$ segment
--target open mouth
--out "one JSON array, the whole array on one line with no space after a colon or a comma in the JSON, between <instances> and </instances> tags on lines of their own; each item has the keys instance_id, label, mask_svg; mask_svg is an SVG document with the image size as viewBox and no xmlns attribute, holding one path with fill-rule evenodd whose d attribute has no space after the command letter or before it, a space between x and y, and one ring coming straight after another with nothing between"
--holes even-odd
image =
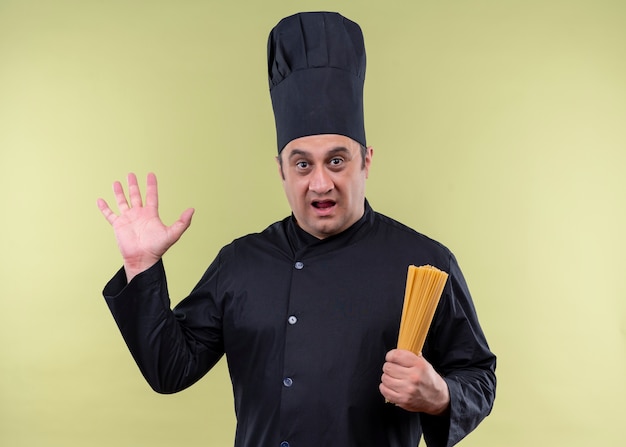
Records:
<instances>
[{"instance_id":1,"label":"open mouth","mask_svg":"<svg viewBox=\"0 0 626 447\"><path fill-rule=\"evenodd\" d=\"M333 209L336 204L336 202L332 200L321 200L319 201L314 201L312 202L312 206L316 209L318 213L323 214L325 214L329 212Z\"/></svg>"},{"instance_id":2,"label":"open mouth","mask_svg":"<svg viewBox=\"0 0 626 447\"><path fill-rule=\"evenodd\" d=\"M325 200L323 201L316 201L312 202L313 207L317 208L318 209L327 209L333 207L335 204L335 202L330 200Z\"/></svg>"}]
</instances>

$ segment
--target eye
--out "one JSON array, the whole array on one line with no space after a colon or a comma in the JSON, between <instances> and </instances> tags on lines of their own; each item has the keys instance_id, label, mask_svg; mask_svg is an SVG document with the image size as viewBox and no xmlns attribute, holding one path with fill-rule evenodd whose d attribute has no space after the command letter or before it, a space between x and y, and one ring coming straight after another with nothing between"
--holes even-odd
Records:
<instances>
[{"instance_id":1,"label":"eye","mask_svg":"<svg viewBox=\"0 0 626 447\"><path fill-rule=\"evenodd\" d=\"M330 160L330 165L334 167L336 167L342 164L343 163L343 159L339 157L335 157Z\"/></svg>"},{"instance_id":2,"label":"eye","mask_svg":"<svg viewBox=\"0 0 626 447\"><path fill-rule=\"evenodd\" d=\"M306 161L300 161L295 164L298 169L306 169L309 167L309 163Z\"/></svg>"}]
</instances>

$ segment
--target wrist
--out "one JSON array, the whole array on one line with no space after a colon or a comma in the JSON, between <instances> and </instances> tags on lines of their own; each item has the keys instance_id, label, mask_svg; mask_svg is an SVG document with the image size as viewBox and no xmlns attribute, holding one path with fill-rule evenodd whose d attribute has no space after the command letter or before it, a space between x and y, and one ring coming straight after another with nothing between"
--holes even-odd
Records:
<instances>
[{"instance_id":1,"label":"wrist","mask_svg":"<svg viewBox=\"0 0 626 447\"><path fill-rule=\"evenodd\" d=\"M128 284L135 277L141 273L147 270L158 262L161 258L148 258L150 259L132 260L124 260L124 269Z\"/></svg>"},{"instance_id":2,"label":"wrist","mask_svg":"<svg viewBox=\"0 0 626 447\"><path fill-rule=\"evenodd\" d=\"M439 390L439 398L433 406L432 410L427 413L436 416L444 416L449 414L450 406L450 398L449 389L446 381L440 376L439 377L440 379L438 388Z\"/></svg>"}]
</instances>

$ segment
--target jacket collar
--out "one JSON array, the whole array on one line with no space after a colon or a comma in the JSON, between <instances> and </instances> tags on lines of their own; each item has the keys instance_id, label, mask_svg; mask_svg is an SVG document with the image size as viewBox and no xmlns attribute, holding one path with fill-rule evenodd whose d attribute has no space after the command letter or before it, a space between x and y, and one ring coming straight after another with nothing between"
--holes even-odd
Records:
<instances>
[{"instance_id":1,"label":"jacket collar","mask_svg":"<svg viewBox=\"0 0 626 447\"><path fill-rule=\"evenodd\" d=\"M373 225L374 219L374 212L369 204L367 200L365 200L363 216L349 228L342 232L324 239L320 239L308 233L299 227L293 214L287 219L286 231L288 240L294 255L301 255L312 252L326 252L341 248L356 242L366 235Z\"/></svg>"}]
</instances>

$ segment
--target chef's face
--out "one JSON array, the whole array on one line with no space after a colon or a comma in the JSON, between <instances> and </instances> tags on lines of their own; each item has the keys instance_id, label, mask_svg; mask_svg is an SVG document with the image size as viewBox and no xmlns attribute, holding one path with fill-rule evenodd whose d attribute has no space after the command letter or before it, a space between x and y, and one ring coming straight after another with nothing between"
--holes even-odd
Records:
<instances>
[{"instance_id":1,"label":"chef's face","mask_svg":"<svg viewBox=\"0 0 626 447\"><path fill-rule=\"evenodd\" d=\"M277 158L286 196L298 224L303 230L320 239L337 234L345 230L361 218L364 212L365 188L374 149L368 147L362 156L360 144L346 136L331 134L308 136L296 139L288 143Z\"/></svg>"}]
</instances>

